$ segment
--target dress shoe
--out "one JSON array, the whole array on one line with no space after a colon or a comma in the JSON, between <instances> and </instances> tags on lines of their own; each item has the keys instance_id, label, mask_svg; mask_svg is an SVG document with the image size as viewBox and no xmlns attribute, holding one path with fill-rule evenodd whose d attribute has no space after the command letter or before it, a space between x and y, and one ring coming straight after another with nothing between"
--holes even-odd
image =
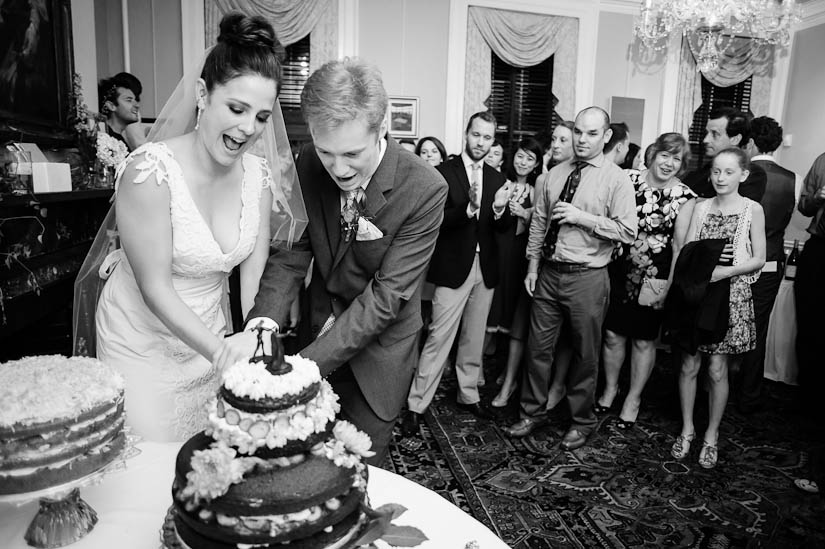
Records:
<instances>
[{"instance_id":1,"label":"dress shoe","mask_svg":"<svg viewBox=\"0 0 825 549\"><path fill-rule=\"evenodd\" d=\"M561 444L564 449L572 451L581 447L584 446L587 440L587 436L576 429L572 429L567 432L562 441Z\"/></svg>"},{"instance_id":2,"label":"dress shoe","mask_svg":"<svg viewBox=\"0 0 825 549\"><path fill-rule=\"evenodd\" d=\"M524 418L511 426L504 429L505 433L512 437L521 438L526 436L545 423L545 420L528 418Z\"/></svg>"},{"instance_id":3,"label":"dress shoe","mask_svg":"<svg viewBox=\"0 0 825 549\"><path fill-rule=\"evenodd\" d=\"M419 432L420 419L421 415L406 409L402 416L400 427L401 433L404 437L411 437L417 435Z\"/></svg>"},{"instance_id":4,"label":"dress shoe","mask_svg":"<svg viewBox=\"0 0 825 549\"><path fill-rule=\"evenodd\" d=\"M457 403L456 404L459 409L466 411L481 419L492 420L496 417L488 410L481 405L479 401L471 404Z\"/></svg>"}]
</instances>

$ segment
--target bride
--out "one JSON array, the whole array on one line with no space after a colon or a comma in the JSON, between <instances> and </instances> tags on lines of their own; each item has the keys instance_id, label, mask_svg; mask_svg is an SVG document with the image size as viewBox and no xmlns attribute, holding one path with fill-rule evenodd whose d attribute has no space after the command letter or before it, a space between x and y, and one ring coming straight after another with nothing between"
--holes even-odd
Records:
<instances>
[{"instance_id":1,"label":"bride","mask_svg":"<svg viewBox=\"0 0 825 549\"><path fill-rule=\"evenodd\" d=\"M184 78L154 125L148 143L134 151L118 169L114 209L121 248L107 254L97 273L106 280L95 313L79 307L75 315L94 315L97 358L117 369L125 377L127 421L138 435L148 440L184 440L206 426L205 402L216 393L221 370L250 354L255 347L254 334L247 332L224 337L228 327L228 273L240 264L240 300L244 315L251 308L268 255L271 238L291 243L300 231L293 220L303 209L298 188L292 188L294 168L276 98L281 71L274 28L264 19L234 13L222 18L217 45L207 53L199 78ZM82 270L94 270L107 246L97 240ZM249 152L260 136L269 162ZM76 290L76 302L97 295L94 290L84 292L80 278ZM278 118L280 152L276 152L273 118ZM105 241L106 225L97 237ZM84 331L76 327L76 343Z\"/></svg>"}]
</instances>

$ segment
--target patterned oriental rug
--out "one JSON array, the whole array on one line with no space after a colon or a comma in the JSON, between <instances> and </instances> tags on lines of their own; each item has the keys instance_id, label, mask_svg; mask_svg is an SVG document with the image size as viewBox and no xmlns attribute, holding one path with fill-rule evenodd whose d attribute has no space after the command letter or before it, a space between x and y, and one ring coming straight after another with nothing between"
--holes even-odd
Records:
<instances>
[{"instance_id":1,"label":"patterned oriental rug","mask_svg":"<svg viewBox=\"0 0 825 549\"><path fill-rule=\"evenodd\" d=\"M825 547L825 502L794 487L793 479L807 475L807 452L814 427L795 408L793 388L771 383L765 412L745 417L729 404L721 429L718 466L708 471L697 465L700 442L695 442L687 458L680 463L670 456L670 448L680 428L675 371L668 368L669 356L663 355L645 391L641 413L635 427L627 432L617 428L618 409L600 418L599 426L585 447L569 453L558 446L569 422L560 405L551 414L551 422L524 439L510 439L501 429L518 419L515 397L495 422L479 420L455 407L455 376L446 374L418 437L402 438L397 428L390 454L392 470L442 495L497 533L507 544L516 549L569 548L687 547L691 548L788 547ZM488 403L497 390L495 363L485 365L488 381L481 398ZM697 396L697 430L702 433L707 421L707 396L700 390ZM615 400L620 407L623 392Z\"/></svg>"}]
</instances>

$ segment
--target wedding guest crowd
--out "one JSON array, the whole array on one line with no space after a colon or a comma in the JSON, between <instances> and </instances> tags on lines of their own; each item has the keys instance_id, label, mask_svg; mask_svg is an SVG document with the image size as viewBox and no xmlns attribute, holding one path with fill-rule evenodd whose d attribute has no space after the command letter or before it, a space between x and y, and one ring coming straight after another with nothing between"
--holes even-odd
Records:
<instances>
[{"instance_id":1,"label":"wedding guest crowd","mask_svg":"<svg viewBox=\"0 0 825 549\"><path fill-rule=\"evenodd\" d=\"M782 128L771 117L752 118L728 106L711 110L702 144L706 163L688 174L691 152L685 135L666 132L645 148L631 142L631 129L621 121L611 122L605 111L592 107L580 112L575 122L559 122L544 145L527 138L517 142L509 156L503 146L491 148L484 160L490 166L502 166L508 181L500 188L507 196L508 230L494 233L500 262L496 285L484 285L485 292L493 291L484 350L505 342L508 348L494 355L507 358L498 365L495 396L487 403L481 401L477 387L484 384L483 369L467 359L469 338L461 338L456 363L460 404L483 420L501 421L498 413L516 394L520 420L503 430L512 437L525 437L548 421L548 411L565 401L572 417L561 447L572 450L585 444L599 414L607 414L618 401L616 428L633 429L642 408L642 395L655 363L657 343L667 341L681 369L677 382L682 410L682 429L669 451L679 460L687 456L696 434L693 413L701 364L707 362L710 415L697 456L700 466L713 468L719 460L719 427L732 386L738 391L738 410L749 414L761 408L767 323L784 267L784 233L794 206L794 174L777 165L771 155L782 142ZM444 345L435 359L422 354L417 377L429 376L431 396L445 368L453 366ZM414 382L401 434L413 437L432 396L422 400ZM686 310L719 312L714 324L700 326ZM621 369L629 355L630 370L626 393L620 389ZM430 267L429 277L444 276L444 264ZM596 388L599 364L604 364L604 383ZM445 218L441 234L452 231ZM736 373L741 382L728 384ZM462 183L469 195L473 186ZM487 215L499 215L487 206ZM455 319L465 329L459 313Z\"/></svg>"}]
</instances>

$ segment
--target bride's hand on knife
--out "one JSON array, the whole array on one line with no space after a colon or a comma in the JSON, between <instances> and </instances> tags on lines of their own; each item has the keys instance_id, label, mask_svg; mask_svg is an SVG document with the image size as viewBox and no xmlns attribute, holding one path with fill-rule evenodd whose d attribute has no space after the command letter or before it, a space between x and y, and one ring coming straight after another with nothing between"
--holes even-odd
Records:
<instances>
[{"instance_id":1,"label":"bride's hand on knife","mask_svg":"<svg viewBox=\"0 0 825 549\"><path fill-rule=\"evenodd\" d=\"M221 340L218 347L212 355L212 363L221 374L230 366L236 362L252 357L257 345L257 333L253 331L247 331L234 334Z\"/></svg>"}]
</instances>

